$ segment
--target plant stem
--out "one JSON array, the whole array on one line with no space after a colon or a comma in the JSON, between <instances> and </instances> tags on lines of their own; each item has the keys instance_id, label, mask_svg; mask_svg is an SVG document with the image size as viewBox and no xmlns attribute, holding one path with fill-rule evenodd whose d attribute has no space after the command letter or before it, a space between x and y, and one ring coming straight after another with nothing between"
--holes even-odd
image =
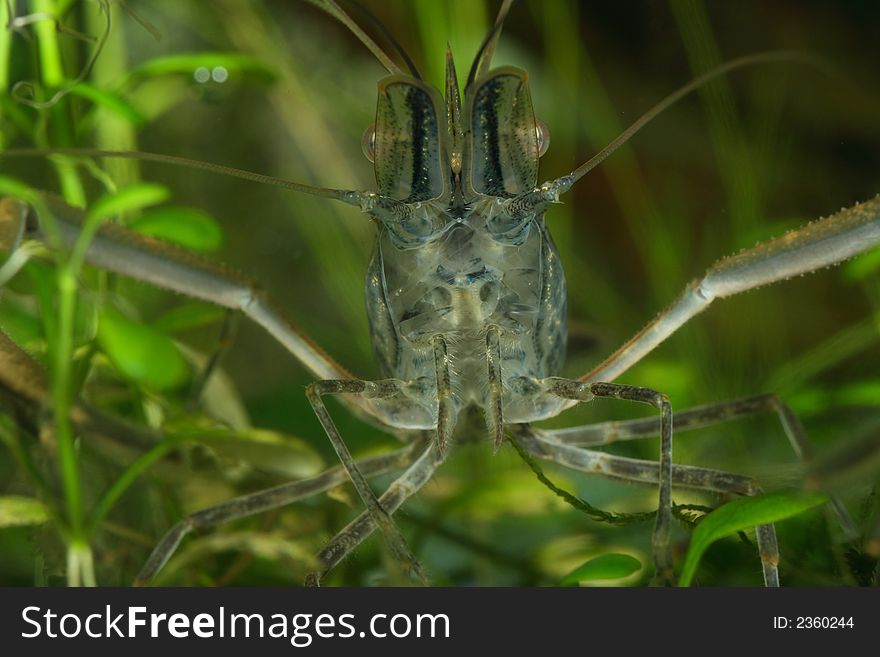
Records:
<instances>
[{"instance_id":1,"label":"plant stem","mask_svg":"<svg viewBox=\"0 0 880 657\"><path fill-rule=\"evenodd\" d=\"M0 30L0 93L6 94L9 83L9 72L12 31L5 28L9 22L10 18L8 10L9 6L6 2L0 2L0 23L5 29Z\"/></svg>"},{"instance_id":2,"label":"plant stem","mask_svg":"<svg viewBox=\"0 0 880 657\"><path fill-rule=\"evenodd\" d=\"M71 392L70 388L73 351L73 328L76 298L76 279L66 263L58 271L59 310L57 339L54 352L52 385L53 409L58 445L58 453L66 507L72 535L74 540L81 539L83 535L82 511L78 465L73 433L69 418L71 402Z\"/></svg>"},{"instance_id":3,"label":"plant stem","mask_svg":"<svg viewBox=\"0 0 880 657\"><path fill-rule=\"evenodd\" d=\"M132 462L128 467L102 497L96 506L89 522L88 532L91 533L95 531L111 508L121 496L142 473L151 465L160 459L172 449L184 442L185 438L180 437L176 438L170 438L158 444Z\"/></svg>"},{"instance_id":4,"label":"plant stem","mask_svg":"<svg viewBox=\"0 0 880 657\"><path fill-rule=\"evenodd\" d=\"M66 81L55 21L48 19L35 22L34 27L37 37L40 62L41 81L50 90L61 86ZM55 164L64 198L73 206L84 207L86 200L85 193L74 166L70 161L57 160ZM48 109L54 145L63 146L73 146L73 132L68 115L65 98L61 98L57 103ZM56 16L55 0L32 0L32 9L34 13Z\"/></svg>"},{"instance_id":5,"label":"plant stem","mask_svg":"<svg viewBox=\"0 0 880 657\"><path fill-rule=\"evenodd\" d=\"M88 544L78 541L73 541L68 545L67 556L67 578L68 586L76 587L83 586L92 587L96 586L96 581L94 571L94 562L92 552Z\"/></svg>"},{"instance_id":6,"label":"plant stem","mask_svg":"<svg viewBox=\"0 0 880 657\"><path fill-rule=\"evenodd\" d=\"M128 54L124 30L115 28L108 35L101 54L94 63L91 72L91 82L97 87L110 90L118 88L127 71ZM94 123L94 147L102 149L132 151L138 150L134 126L127 120L97 105L94 110L97 118ZM124 187L139 180L139 162L135 159L107 158L103 160L102 168L107 172L118 187ZM105 18L100 4L84 7L84 17L90 33L99 34L104 30ZM114 23L122 10L115 2L103 8L103 11L110 11Z\"/></svg>"}]
</instances>

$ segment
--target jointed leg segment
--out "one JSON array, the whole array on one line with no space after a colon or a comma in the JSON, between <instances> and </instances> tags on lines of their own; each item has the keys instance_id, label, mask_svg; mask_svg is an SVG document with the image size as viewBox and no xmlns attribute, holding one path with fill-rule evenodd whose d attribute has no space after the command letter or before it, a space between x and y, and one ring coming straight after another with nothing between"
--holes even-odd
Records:
<instances>
[{"instance_id":1,"label":"jointed leg segment","mask_svg":"<svg viewBox=\"0 0 880 657\"><path fill-rule=\"evenodd\" d=\"M488 405L485 411L486 419L490 433L493 437L494 449L499 449L503 440L502 384L500 336L498 328L493 326L487 333L487 366L489 390Z\"/></svg>"},{"instance_id":2,"label":"jointed leg segment","mask_svg":"<svg viewBox=\"0 0 880 657\"><path fill-rule=\"evenodd\" d=\"M800 229L720 260L708 270L704 276L690 284L682 295L643 329L604 361L580 379L588 381L613 381L664 341L694 316L706 309L713 301L839 263L880 243L880 194L870 200L843 210L829 217L811 223Z\"/></svg>"},{"instance_id":3,"label":"jointed leg segment","mask_svg":"<svg viewBox=\"0 0 880 657\"><path fill-rule=\"evenodd\" d=\"M446 456L435 442L431 442L418 459L379 497L379 503L387 514L391 515L410 497L425 485ZM375 530L376 524L370 513L363 512L334 537L322 550L318 556L320 570L307 578L306 585L318 586L322 578Z\"/></svg>"},{"instance_id":4,"label":"jointed leg segment","mask_svg":"<svg viewBox=\"0 0 880 657\"><path fill-rule=\"evenodd\" d=\"M658 584L671 584L673 580L673 566L670 545L670 538L672 511L671 487L672 483L672 445L673 417L671 405L666 395L650 389L632 386L609 383L589 383L558 378L550 378L543 381L546 391L563 398L587 402L595 397L617 398L647 404L656 408L660 413L659 431L661 436L661 455L656 480L659 485L659 506L652 540L655 571L654 582Z\"/></svg>"},{"instance_id":5,"label":"jointed leg segment","mask_svg":"<svg viewBox=\"0 0 880 657\"><path fill-rule=\"evenodd\" d=\"M406 564L418 578L427 584L428 580L420 564L412 553L399 529L380 503L365 477L358 468L346 444L342 439L321 398L324 394L362 394L368 397L377 398L390 397L400 392L402 387L400 382L393 380L373 382L353 380L325 380L310 385L307 390L307 397L366 508L369 515L381 531L386 544L394 557L399 561Z\"/></svg>"},{"instance_id":6,"label":"jointed leg segment","mask_svg":"<svg viewBox=\"0 0 880 657\"><path fill-rule=\"evenodd\" d=\"M367 515L371 521L370 527L353 523L322 551L321 563L338 562L352 546L356 545L376 527L380 529L393 555L399 560L409 564L422 581L427 583L427 578L390 515L412 492L407 492L401 495L400 491L412 488L411 478L421 482L416 487L420 487L427 479L421 480L421 476L436 467L430 459L423 466L415 467L428 457L424 456L413 467L414 471L405 473L383 496L390 504L399 499L395 505L388 507L377 497L359 470L321 400L323 394L354 393L370 398L387 398L402 393L405 383L394 380L373 382L350 380L329 380L312 384L307 391L307 396L340 459L351 477L360 496L367 508ZM452 405L451 374L446 342L442 335L436 335L431 342L434 354L436 377L437 407L437 431L435 444L427 451L444 456L452 427L453 412ZM327 570L313 576L316 583ZM392 489L398 492L386 497Z\"/></svg>"},{"instance_id":7,"label":"jointed leg segment","mask_svg":"<svg viewBox=\"0 0 880 657\"><path fill-rule=\"evenodd\" d=\"M281 485L270 489L238 497L189 515L169 530L155 548L135 580L135 586L145 585L153 578L169 559L185 536L195 530L206 529L266 511L284 506L309 496L318 494L344 483L348 477L343 466L336 466L314 477ZM401 449L362 461L358 465L360 472L367 476L380 474L405 467L411 463L421 444L415 443Z\"/></svg>"},{"instance_id":8,"label":"jointed leg segment","mask_svg":"<svg viewBox=\"0 0 880 657\"><path fill-rule=\"evenodd\" d=\"M762 413L775 412L794 452L805 466L809 464L813 454L805 429L791 408L774 394L764 394L696 407L676 412L674 416L673 426L676 433L688 431ZM650 418L618 422L614 421L576 427L546 431L546 435L552 440L566 444L585 446L607 444L614 441L641 439L658 435L656 422ZM855 524L839 498L831 494L830 503L843 530L851 537L858 535Z\"/></svg>"},{"instance_id":9,"label":"jointed leg segment","mask_svg":"<svg viewBox=\"0 0 880 657\"><path fill-rule=\"evenodd\" d=\"M621 480L656 485L661 479L662 467L660 463L617 456L600 452L596 452L555 441L543 432L530 427L521 427L518 436L521 444L535 457L550 461L574 470ZM762 492L757 482L748 477L711 469L676 464L671 467L671 481L673 485L724 494L756 495ZM772 587L778 586L778 546L773 525L764 525L756 528L756 536L766 585Z\"/></svg>"}]
</instances>

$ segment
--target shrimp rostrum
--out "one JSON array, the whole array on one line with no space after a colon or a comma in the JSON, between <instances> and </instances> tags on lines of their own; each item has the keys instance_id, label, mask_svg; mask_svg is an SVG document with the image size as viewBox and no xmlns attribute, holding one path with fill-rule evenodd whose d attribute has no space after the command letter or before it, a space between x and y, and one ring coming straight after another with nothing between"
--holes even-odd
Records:
<instances>
[{"instance_id":1,"label":"shrimp rostrum","mask_svg":"<svg viewBox=\"0 0 880 657\"><path fill-rule=\"evenodd\" d=\"M343 465L314 477L237 498L186 516L161 539L136 579L145 585L160 571L187 533L275 508L351 481L365 509L322 549L309 582L314 584L376 530L408 576L427 583L429 576L393 519L396 511L432 478L477 410L485 417L485 434L496 451L508 441L530 462L547 461L583 473L653 486L659 491L651 545L656 585L674 582L672 547L673 488L686 488L729 496L759 496L763 489L753 477L673 462L673 433L759 413L775 413L797 456L807 461L811 454L804 428L790 408L773 395L761 395L676 412L664 391L614 382L712 301L838 263L880 243L880 196L750 249L720 260L642 330L605 360L579 378L561 377L567 342L566 276L544 216L577 181L671 103L711 79L736 68L783 57L780 53L736 59L691 82L646 113L606 149L568 175L540 183L537 164L549 141L548 129L535 117L526 72L514 67L490 68L509 3L505 3L470 68L461 93L453 58L448 50L444 94L425 82L408 59L403 71L364 34L356 32L391 73L379 83L376 119L364 137L364 148L375 169L377 191L349 191L286 183L292 189L353 205L370 217L376 228L375 246L366 277L367 312L379 379L366 381L352 376L308 339L256 286L212 264L106 225L95 232L84 255L93 265L245 313L278 340L316 379L305 394ZM19 221L21 238L43 239L68 248L76 244L83 225L83 213L42 194L29 204L7 201L3 207L5 221ZM335 395L344 406L390 432L410 439L403 448L357 462L323 401ZM531 425L599 397L651 406L656 417L562 429L541 429ZM660 436L659 461L624 457L590 449L616 440ZM773 524L755 528L756 545L766 585L778 587L778 546ZM398 470L399 475L377 496L367 478ZM832 495L828 503L846 531L853 528L846 508ZM317 3L345 24L354 24L334 2ZM78 430L88 426L88 409L76 405Z\"/></svg>"}]
</instances>

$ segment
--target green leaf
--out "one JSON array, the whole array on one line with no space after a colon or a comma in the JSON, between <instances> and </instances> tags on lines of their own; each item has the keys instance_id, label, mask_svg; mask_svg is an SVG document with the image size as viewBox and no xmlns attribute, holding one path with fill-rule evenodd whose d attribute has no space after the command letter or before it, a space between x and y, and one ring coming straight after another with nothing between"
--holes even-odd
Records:
<instances>
[{"instance_id":1,"label":"green leaf","mask_svg":"<svg viewBox=\"0 0 880 657\"><path fill-rule=\"evenodd\" d=\"M8 145L12 141L11 138L14 134L12 127L16 128L19 133L26 134L33 134L35 129L35 123L33 118L25 111L25 107L16 101L8 94L0 95L0 113L4 118L3 130L0 130L0 134L7 138L4 143Z\"/></svg>"},{"instance_id":2,"label":"green leaf","mask_svg":"<svg viewBox=\"0 0 880 657\"><path fill-rule=\"evenodd\" d=\"M152 322L153 328L165 333L175 333L221 322L227 312L227 309L201 302L189 302L175 307Z\"/></svg>"},{"instance_id":3,"label":"green leaf","mask_svg":"<svg viewBox=\"0 0 880 657\"><path fill-rule=\"evenodd\" d=\"M628 576L640 570L642 565L639 560L627 554L609 553L589 560L572 571L561 580L561 585L571 585L586 581L620 579Z\"/></svg>"},{"instance_id":4,"label":"green leaf","mask_svg":"<svg viewBox=\"0 0 880 657\"><path fill-rule=\"evenodd\" d=\"M57 315L55 308L57 274L54 268L47 263L34 260L30 260L25 267L25 271L38 302L38 308L44 335L49 345L50 353L53 345L57 343Z\"/></svg>"},{"instance_id":5,"label":"green leaf","mask_svg":"<svg viewBox=\"0 0 880 657\"><path fill-rule=\"evenodd\" d=\"M9 196L21 199L30 202L36 197L34 190L25 183L11 177L0 175L0 196Z\"/></svg>"},{"instance_id":6,"label":"green leaf","mask_svg":"<svg viewBox=\"0 0 880 657\"><path fill-rule=\"evenodd\" d=\"M106 194L98 199L89 209L87 221L92 222L99 219L103 219L120 214L137 210L162 202L169 197L169 191L163 186L152 183L138 183L121 189L116 192Z\"/></svg>"},{"instance_id":7,"label":"green leaf","mask_svg":"<svg viewBox=\"0 0 880 657\"><path fill-rule=\"evenodd\" d=\"M840 405L861 406L867 407L880 405L880 381L871 379L868 379L851 383L843 387L834 394L835 401Z\"/></svg>"},{"instance_id":8,"label":"green leaf","mask_svg":"<svg viewBox=\"0 0 880 657\"><path fill-rule=\"evenodd\" d=\"M209 52L185 53L161 57L150 60L131 71L129 75L131 78L183 74L190 76L199 68L205 68L211 71L218 67L225 68L228 73L252 74L267 80L274 79L275 75L271 68L255 57L236 53Z\"/></svg>"},{"instance_id":9,"label":"green leaf","mask_svg":"<svg viewBox=\"0 0 880 657\"><path fill-rule=\"evenodd\" d=\"M172 340L164 334L148 326L131 320L110 305L102 308L98 331L98 340L102 348L116 367L125 377L145 386L156 389L168 389L178 387L188 379L189 368L186 361Z\"/></svg>"},{"instance_id":10,"label":"green leaf","mask_svg":"<svg viewBox=\"0 0 880 657\"><path fill-rule=\"evenodd\" d=\"M131 224L131 228L142 234L177 244L186 248L203 252L217 250L222 244L222 232L216 220L205 213L191 208L173 206L151 209Z\"/></svg>"},{"instance_id":11,"label":"green leaf","mask_svg":"<svg viewBox=\"0 0 880 657\"><path fill-rule=\"evenodd\" d=\"M0 325L3 331L17 344L26 346L34 342L44 339L44 329L39 317L34 314L34 310L25 306L18 300L13 297L4 298L0 308Z\"/></svg>"},{"instance_id":12,"label":"green leaf","mask_svg":"<svg viewBox=\"0 0 880 657\"><path fill-rule=\"evenodd\" d=\"M70 93L90 101L94 104L100 106L117 115L131 124L137 127L143 126L146 122L145 117L127 101L120 96L82 81L70 88Z\"/></svg>"},{"instance_id":13,"label":"green leaf","mask_svg":"<svg viewBox=\"0 0 880 657\"><path fill-rule=\"evenodd\" d=\"M828 498L822 494L797 491L786 491L755 497L742 498L732 501L708 514L700 523L694 531L679 581L679 586L689 586L693 578L700 560L710 545L719 539L756 526L773 523L801 513L826 502Z\"/></svg>"},{"instance_id":14,"label":"green leaf","mask_svg":"<svg viewBox=\"0 0 880 657\"><path fill-rule=\"evenodd\" d=\"M36 499L20 496L11 495L7 496L0 496L0 528L42 524L48 521L49 517L48 509L42 502Z\"/></svg>"},{"instance_id":15,"label":"green leaf","mask_svg":"<svg viewBox=\"0 0 880 657\"><path fill-rule=\"evenodd\" d=\"M244 461L262 470L297 479L317 475L324 467L323 460L317 451L305 441L279 432L260 429L249 429L244 431L226 432L212 432L204 434L203 441L219 454Z\"/></svg>"}]
</instances>

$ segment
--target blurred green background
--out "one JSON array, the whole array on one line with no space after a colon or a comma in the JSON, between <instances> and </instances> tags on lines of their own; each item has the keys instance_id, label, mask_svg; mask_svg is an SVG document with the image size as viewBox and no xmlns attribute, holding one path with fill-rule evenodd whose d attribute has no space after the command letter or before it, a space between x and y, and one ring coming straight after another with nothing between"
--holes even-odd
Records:
<instances>
[{"instance_id":1,"label":"blurred green background","mask_svg":"<svg viewBox=\"0 0 880 657\"><path fill-rule=\"evenodd\" d=\"M722 61L763 50L796 48L817 56L823 65L769 64L734 73L675 105L580 183L546 216L569 278L570 352L564 375L579 376L633 334L718 258L880 193L879 5L867 2L593 2L516 2L506 24L495 61L528 70L537 115L550 129L550 148L540 165L543 180L561 175L583 162L666 94ZM98 2L13 1L16 17L53 13L63 30L42 19L0 35L0 146L74 146L146 151L188 157L329 187L372 188L372 167L360 152L361 135L374 119L375 88L384 70L346 29L304 1L114 3L108 41L84 80L49 109L29 108L21 81L34 80L36 98L47 99L83 71L105 26ZM157 429L215 425L217 415L236 429L229 440L193 440L138 478L89 537L99 585L128 584L161 534L188 511L319 470L336 459L303 394L310 376L258 327L242 319L200 411L186 411L187 384L160 386L130 373L109 338L97 339L97 317L118 307L122 320L183 344L191 373L217 346L223 313L133 282L87 270L79 278L80 315L75 333L78 392L95 405ZM717 303L620 379L666 392L677 409L762 392L777 392L802 418L822 464L820 483L841 493L865 536L876 531L880 464L880 254L876 250L843 266ZM165 165L115 159L78 166L0 156L0 173L39 188L94 202L109 186L149 181L169 188L168 206L199 209L189 242L261 283L291 317L354 374L375 377L363 299L363 279L372 246L373 226L354 209L278 189ZM619 527L594 523L542 487L508 445L493 457L488 440L458 448L431 483L404 510L399 524L437 584L553 585L581 562L609 552L631 554L644 566L621 584L642 585L650 575L650 521ZM300 584L319 548L361 508L352 489L341 490L185 540L157 582L172 585ZM412 57L428 82L441 85L445 45L451 44L462 80L499 4L472 0L364 1ZM799 486L802 474L776 418L768 415L683 435L675 442L675 460L753 475L769 490ZM850 585L876 583L876 559L864 552L865 538L849 543L825 512L814 510L779 524L783 585ZM65 546L57 516L26 518L7 511L0 532L0 584L64 584ZM0 496L37 497L64 516L56 463L37 437L20 430L11 411L2 421ZM0 326L39 359L50 349L34 291L52 260L43 257L12 281L0 305ZM724 539L709 550L697 574L698 585L760 585L762 573L752 539ZM622 512L651 510L657 491L547 468L553 480L601 508ZM82 508L91 509L137 455L97 449L84 437L77 442ZM373 537L327 579L330 584L365 585L388 582L381 543ZM376 453L396 442L353 418L331 400L330 410L355 454ZM601 399L546 423L567 426L646 415L643 409ZM162 229L161 217L131 213L124 220L186 239L180 228ZM612 447L614 453L656 459L654 440ZM49 484L41 490L19 460L24 451ZM676 502L718 505L718 498L677 491ZM686 551L689 529L675 526L676 556ZM377 30L352 6L352 16L375 36Z\"/></svg>"}]
</instances>

